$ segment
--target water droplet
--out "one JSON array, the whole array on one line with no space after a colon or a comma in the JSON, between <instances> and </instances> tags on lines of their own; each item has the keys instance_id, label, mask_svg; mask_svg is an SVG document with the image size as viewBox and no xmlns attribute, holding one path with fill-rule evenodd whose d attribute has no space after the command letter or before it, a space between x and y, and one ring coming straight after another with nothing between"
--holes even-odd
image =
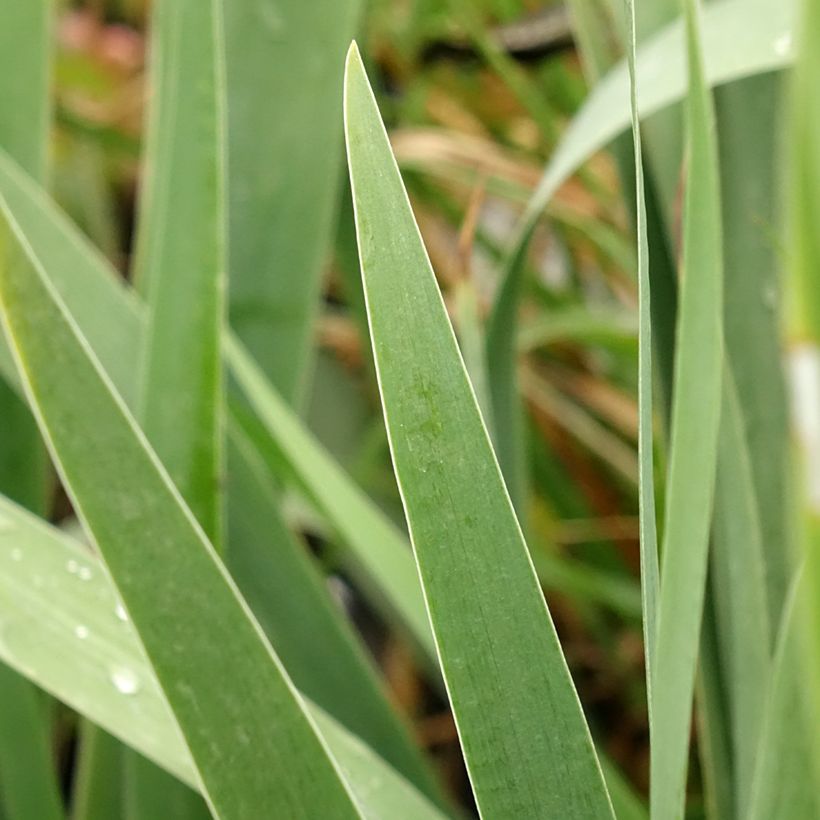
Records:
<instances>
[{"instance_id":1,"label":"water droplet","mask_svg":"<svg viewBox=\"0 0 820 820\"><path fill-rule=\"evenodd\" d=\"M84 566L79 568L78 573L80 580L87 581L91 579L93 574L90 568Z\"/></svg>"},{"instance_id":2,"label":"water droplet","mask_svg":"<svg viewBox=\"0 0 820 820\"><path fill-rule=\"evenodd\" d=\"M12 560L18 562L22 561L23 555L22 549L16 547L11 550L10 555Z\"/></svg>"},{"instance_id":3,"label":"water droplet","mask_svg":"<svg viewBox=\"0 0 820 820\"><path fill-rule=\"evenodd\" d=\"M140 686L139 680L133 671L124 667L117 667L111 671L111 680L116 689L121 693L125 695L133 695L139 690Z\"/></svg>"},{"instance_id":4,"label":"water droplet","mask_svg":"<svg viewBox=\"0 0 820 820\"><path fill-rule=\"evenodd\" d=\"M74 559L70 559L66 565L68 572L72 574L76 574L79 570L79 564Z\"/></svg>"},{"instance_id":5,"label":"water droplet","mask_svg":"<svg viewBox=\"0 0 820 820\"><path fill-rule=\"evenodd\" d=\"M118 602L116 606L115 611L116 617L120 620L124 622L128 622L128 616L126 611L122 604Z\"/></svg>"},{"instance_id":6,"label":"water droplet","mask_svg":"<svg viewBox=\"0 0 820 820\"><path fill-rule=\"evenodd\" d=\"M81 640L87 639L89 635L89 629L84 625L80 624L75 627L74 632L77 638Z\"/></svg>"},{"instance_id":7,"label":"water droplet","mask_svg":"<svg viewBox=\"0 0 820 820\"><path fill-rule=\"evenodd\" d=\"M774 43L774 51L780 56L786 56L790 52L792 43L792 37L791 32L786 32L777 38Z\"/></svg>"}]
</instances>

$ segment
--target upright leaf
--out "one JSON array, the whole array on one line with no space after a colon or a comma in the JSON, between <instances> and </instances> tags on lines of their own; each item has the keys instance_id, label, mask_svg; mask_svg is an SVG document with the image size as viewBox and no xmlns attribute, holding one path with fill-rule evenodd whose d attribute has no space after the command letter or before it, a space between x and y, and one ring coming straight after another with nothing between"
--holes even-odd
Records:
<instances>
[{"instance_id":1,"label":"upright leaf","mask_svg":"<svg viewBox=\"0 0 820 820\"><path fill-rule=\"evenodd\" d=\"M145 433L208 537L219 546L222 392L220 344L225 267L223 101L221 7L218 1L181 0L155 5L152 32L153 61L150 77L154 88L143 177L146 188L142 201L139 225L137 277L147 295L148 313L140 416Z\"/></svg>"},{"instance_id":2,"label":"upright leaf","mask_svg":"<svg viewBox=\"0 0 820 820\"><path fill-rule=\"evenodd\" d=\"M683 151L683 119L681 105L675 105L656 113L647 120L643 128L649 161L657 185L662 214L667 227L673 226L675 210L680 184L680 174ZM638 42L643 43L673 22L679 11L679 3L675 0L653 0L653 2L641 2L636 5L636 33Z\"/></svg>"},{"instance_id":3,"label":"upright leaf","mask_svg":"<svg viewBox=\"0 0 820 820\"><path fill-rule=\"evenodd\" d=\"M802 0L799 33L799 54L793 77L789 142L791 166L789 170L789 232L791 252L787 305L788 351L791 387L791 409L795 422L798 460L803 480L798 484L800 504L799 551L805 563L805 586L803 618L806 622L804 640L807 704L815 726L820 720L820 429L817 422L820 411L820 303L817 271L820 264L820 236L816 228L820 209L820 109L816 80L820 59L816 46L820 25L820 8L817 3ZM815 778L820 777L820 740L815 736L812 757Z\"/></svg>"},{"instance_id":4,"label":"upright leaf","mask_svg":"<svg viewBox=\"0 0 820 820\"><path fill-rule=\"evenodd\" d=\"M46 176L52 102L50 90L52 0L34 0L24 3L0 2L0 15L4 23L0 27L0 146L34 177L42 182ZM40 817L46 820L60 817L63 812L51 746L50 727L45 703L38 691L14 672L0 664L0 809L12 820ZM26 404L5 380L0 380L0 492L6 493L36 512L45 515L49 503L50 479L49 462L35 422Z\"/></svg>"},{"instance_id":5,"label":"upright leaf","mask_svg":"<svg viewBox=\"0 0 820 820\"><path fill-rule=\"evenodd\" d=\"M746 816L762 719L768 691L772 644L762 534L750 455L746 443L741 407L731 368L725 366L719 442L711 569L715 576L709 592L714 599L720 664L730 711L729 722L731 726L734 798L738 816Z\"/></svg>"},{"instance_id":6,"label":"upright leaf","mask_svg":"<svg viewBox=\"0 0 820 820\"><path fill-rule=\"evenodd\" d=\"M44 179L46 172L52 109L51 84L51 68L52 0L34 0L24 3L5 0L0 7L3 17L3 25L0 31L0 51L2 55L4 71L0 85L0 144L21 166L38 179Z\"/></svg>"},{"instance_id":7,"label":"upright leaf","mask_svg":"<svg viewBox=\"0 0 820 820\"><path fill-rule=\"evenodd\" d=\"M689 59L689 92L686 105L688 155L682 264L663 554L653 694L654 735L651 750L651 813L659 819L683 817L693 694L706 579L709 536L716 466L723 354L722 304L722 239L717 150L712 102L703 71L697 0L686 0L684 5Z\"/></svg>"},{"instance_id":8,"label":"upright leaf","mask_svg":"<svg viewBox=\"0 0 820 820\"><path fill-rule=\"evenodd\" d=\"M228 93L230 228L230 323L277 390L291 403L303 396L309 375L313 327L319 304L321 275L332 233L334 208L341 174L341 89L345 49L355 33L361 0L221 0L225 13Z\"/></svg>"},{"instance_id":9,"label":"upright leaf","mask_svg":"<svg viewBox=\"0 0 820 820\"><path fill-rule=\"evenodd\" d=\"M654 487L653 445L651 302L650 298L649 255L640 130L635 73L635 57L636 41L634 0L627 0L627 21L628 35L627 54L631 85L632 130L634 149L637 212L636 223L638 252L639 342L638 382L639 388L639 497L642 607L647 689L651 735L653 727L653 698L657 629L657 610L659 591L658 551Z\"/></svg>"},{"instance_id":10,"label":"upright leaf","mask_svg":"<svg viewBox=\"0 0 820 820\"><path fill-rule=\"evenodd\" d=\"M217 0L182 0L154 6L151 33L150 107L147 145L141 176L143 190L137 239L137 281L147 295L148 313L138 415L146 435L209 539L220 550L222 541L222 452L223 392L220 347L226 255L224 157L225 104L221 3ZM125 766L131 782L126 790L128 820L157 816L161 808L179 818L203 816L200 798L143 759L130 755Z\"/></svg>"},{"instance_id":11,"label":"upright leaf","mask_svg":"<svg viewBox=\"0 0 820 820\"><path fill-rule=\"evenodd\" d=\"M765 820L776 817L788 817L794 820L813 820L820 815L820 801L814 764L813 734L817 723L812 720L811 697L806 685L804 639L801 607L807 602L800 598L810 592L804 577L798 577L784 603L783 617L776 645L768 698L761 717L762 725L753 784L748 795L749 809L744 816L751 820Z\"/></svg>"},{"instance_id":12,"label":"upright leaf","mask_svg":"<svg viewBox=\"0 0 820 820\"><path fill-rule=\"evenodd\" d=\"M261 804L294 816L360 816L347 787L286 674L230 578L123 404L69 313L21 239L18 227L4 206L0 292L4 327L29 398L79 517L104 558L189 747L209 805L218 818L253 817Z\"/></svg>"},{"instance_id":13,"label":"upright leaf","mask_svg":"<svg viewBox=\"0 0 820 820\"><path fill-rule=\"evenodd\" d=\"M788 415L780 333L779 237L780 183L778 178L781 107L784 85L780 74L768 74L730 84L715 91L719 143L725 266L725 326L727 357L734 375L753 480L754 500L760 522L770 623L776 628L793 571L787 523ZM753 0L748 4L749 14L765 17L765 0Z\"/></svg>"},{"instance_id":14,"label":"upright leaf","mask_svg":"<svg viewBox=\"0 0 820 820\"><path fill-rule=\"evenodd\" d=\"M72 791L72 820L107 820L121 815L123 810L122 797L122 779L123 747L119 741L86 719L80 725L78 736L78 752Z\"/></svg>"},{"instance_id":15,"label":"upright leaf","mask_svg":"<svg viewBox=\"0 0 820 820\"><path fill-rule=\"evenodd\" d=\"M435 638L478 808L486 816L541 817L552 814L570 818L609 817L613 814L586 723L471 388L356 46L348 56L345 89L345 124L362 271L370 328L391 450Z\"/></svg>"}]
</instances>

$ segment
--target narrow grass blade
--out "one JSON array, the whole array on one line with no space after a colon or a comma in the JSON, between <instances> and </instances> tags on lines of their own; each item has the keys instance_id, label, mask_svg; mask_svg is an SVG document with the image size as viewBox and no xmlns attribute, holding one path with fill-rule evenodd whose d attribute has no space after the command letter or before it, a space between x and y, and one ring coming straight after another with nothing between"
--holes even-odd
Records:
<instances>
[{"instance_id":1,"label":"narrow grass blade","mask_svg":"<svg viewBox=\"0 0 820 820\"><path fill-rule=\"evenodd\" d=\"M137 276L147 295L148 312L139 417L144 431L207 536L219 548L221 541L221 444L223 407L220 344L223 316L225 249L223 113L224 109L221 7L219 0L180 0L155 6L152 30L154 58L150 78L156 91L151 100L149 142L143 165L146 190L139 218Z\"/></svg>"},{"instance_id":2,"label":"narrow grass blade","mask_svg":"<svg viewBox=\"0 0 820 820\"><path fill-rule=\"evenodd\" d=\"M23 3L6 0L0 5L4 20L0 35L0 52L5 70L0 81L0 145L37 180L45 178L47 168L52 109L51 72L52 0L33 0Z\"/></svg>"},{"instance_id":3,"label":"narrow grass blade","mask_svg":"<svg viewBox=\"0 0 820 820\"><path fill-rule=\"evenodd\" d=\"M211 809L220 818L250 817L261 805L277 807L287 815L359 817L348 789L286 674L201 530L199 529L100 366L64 305L19 237L18 228L8 213L4 215L0 288L4 327L37 419L82 522L103 555L189 747Z\"/></svg>"},{"instance_id":4,"label":"narrow grass blade","mask_svg":"<svg viewBox=\"0 0 820 820\"><path fill-rule=\"evenodd\" d=\"M433 630L477 803L485 816L541 817L552 814L582 818L613 816L610 802L582 712L466 373L356 46L348 56L345 87L345 125L363 279L374 353L391 449Z\"/></svg>"},{"instance_id":5,"label":"narrow grass blade","mask_svg":"<svg viewBox=\"0 0 820 820\"><path fill-rule=\"evenodd\" d=\"M453 297L454 304L455 324L460 349L484 420L490 434L494 436L494 427L491 401L489 395L489 383L486 360L486 347L478 293L473 281L466 279L456 284Z\"/></svg>"},{"instance_id":6,"label":"narrow grass blade","mask_svg":"<svg viewBox=\"0 0 820 820\"><path fill-rule=\"evenodd\" d=\"M696 0L687 0L684 6L689 56L690 89L687 101L688 154L682 266L669 468L652 708L655 733L651 750L651 813L659 820L683 816L693 693L706 578L720 414L723 353L722 306L722 241L717 152L711 96L704 78Z\"/></svg>"},{"instance_id":7,"label":"narrow grass blade","mask_svg":"<svg viewBox=\"0 0 820 820\"><path fill-rule=\"evenodd\" d=\"M654 488L653 443L653 404L651 308L646 204L645 200L640 126L637 99L638 93L636 79L636 32L634 0L627 0L627 54L629 73L637 205L636 224L638 254L639 333L638 385L639 417L639 491L641 580L643 627L650 730L650 737L653 731L653 699L656 651L659 588L658 547Z\"/></svg>"},{"instance_id":8,"label":"narrow grass blade","mask_svg":"<svg viewBox=\"0 0 820 820\"><path fill-rule=\"evenodd\" d=\"M45 699L29 682L3 665L0 671L0 767L3 811L8 820L28 820L32 818L57 820L65 815L57 782Z\"/></svg>"},{"instance_id":9,"label":"narrow grass blade","mask_svg":"<svg viewBox=\"0 0 820 820\"><path fill-rule=\"evenodd\" d=\"M699 668L696 680L696 693L697 707L695 715L698 737L698 756L701 763L705 810L708 818L734 817L734 788L730 708L727 700L728 688L721 662L720 646L714 596L711 589L713 585L708 576L702 623L699 656Z\"/></svg>"},{"instance_id":10,"label":"narrow grass blade","mask_svg":"<svg viewBox=\"0 0 820 820\"><path fill-rule=\"evenodd\" d=\"M227 563L234 579L259 620L297 688L311 700L329 712L433 800L442 801L441 794L417 745L391 705L361 642L329 598L324 583L305 546L296 541L276 508L280 500L262 459L244 433L236 425L231 429L228 464L229 517Z\"/></svg>"},{"instance_id":11,"label":"narrow grass blade","mask_svg":"<svg viewBox=\"0 0 820 820\"><path fill-rule=\"evenodd\" d=\"M222 426L224 410L220 341L224 319L223 291L226 259L224 123L225 101L221 0L183 0L154 7L151 29L152 60L148 78L154 91L150 99L148 141L141 178L144 190L137 233L137 282L144 286L148 306L139 418L146 436L211 542L221 551L223 538ZM182 819L208 815L200 797L143 758L130 754L126 763L128 781L126 815L131 820L154 817L164 812Z\"/></svg>"},{"instance_id":12,"label":"narrow grass blade","mask_svg":"<svg viewBox=\"0 0 820 820\"><path fill-rule=\"evenodd\" d=\"M665 224L669 228L675 225L675 209L679 195L681 165L683 157L683 113L680 105L672 105L648 118L642 128L649 166L652 171L657 188L660 207ZM679 0L653 0L653 2L638 2L636 9L636 35L638 44L643 44L674 22L679 12Z\"/></svg>"},{"instance_id":13,"label":"narrow grass blade","mask_svg":"<svg viewBox=\"0 0 820 820\"><path fill-rule=\"evenodd\" d=\"M159 684L102 563L95 555L65 534L0 496L0 603L4 616L0 644L0 658L37 684L195 788L199 783L191 756L179 732ZM423 797L369 749L316 706L306 703L355 791L358 803L371 820L430 820L443 816Z\"/></svg>"},{"instance_id":14,"label":"narrow grass blade","mask_svg":"<svg viewBox=\"0 0 820 820\"><path fill-rule=\"evenodd\" d=\"M820 304L817 273L820 262L820 238L816 229L820 202L820 152L817 147L820 136L817 77L820 59L816 45L820 26L820 8L816 2L802 0L799 33L799 54L793 77L789 139L790 159L788 197L791 253L787 301L788 357L791 394L791 407L798 446L796 452L802 480L797 484L800 522L796 539L798 552L805 564L805 590L802 618L805 622L804 648L807 698L810 717L814 725L820 724L820 433L817 422L820 411ZM820 777L820 737L815 733L812 754L815 781Z\"/></svg>"},{"instance_id":15,"label":"narrow grass blade","mask_svg":"<svg viewBox=\"0 0 820 820\"><path fill-rule=\"evenodd\" d=\"M800 596L809 592L803 577L797 580L784 605L783 619L774 657L769 697L762 717L763 729L760 736L756 770L749 798L748 820L766 820L778 817L788 817L794 820L813 820L820 815L820 796L812 763L814 755L812 736L816 724L811 717L810 697L806 686L803 625Z\"/></svg>"},{"instance_id":16,"label":"narrow grass blade","mask_svg":"<svg viewBox=\"0 0 820 820\"><path fill-rule=\"evenodd\" d=\"M520 400L517 375L518 357L517 345L518 309L525 268L527 246L523 243L510 259L488 318L485 338L488 375L488 390L492 412L494 444L498 459L510 497L518 510L522 509L527 483L525 444L525 428Z\"/></svg>"},{"instance_id":17,"label":"narrow grass blade","mask_svg":"<svg viewBox=\"0 0 820 820\"><path fill-rule=\"evenodd\" d=\"M52 0L34 0L23 4L7 1L0 4L3 25L0 29L0 146L34 177L41 181L46 177L52 102L50 90ZM0 808L9 820L26 820L34 817L52 820L63 815L45 701L34 686L6 667L0 665ZM0 380L0 492L6 493L37 513L46 513L51 488L49 462L35 422L26 404L6 381Z\"/></svg>"},{"instance_id":18,"label":"narrow grass blade","mask_svg":"<svg viewBox=\"0 0 820 820\"><path fill-rule=\"evenodd\" d=\"M715 90L723 209L725 276L725 308L724 315L727 356L735 379L752 474L755 505L760 523L770 624L776 629L793 572L789 543L786 487L788 470L788 415L780 333L780 268L779 170L781 105L784 88L782 75L772 74L743 80ZM749 14L758 14L759 2L751 2Z\"/></svg>"},{"instance_id":19,"label":"narrow grass blade","mask_svg":"<svg viewBox=\"0 0 820 820\"><path fill-rule=\"evenodd\" d=\"M232 373L259 420L270 437L269 441L347 545L349 552L342 557L358 582L388 619L397 625L404 635L411 640L431 670L436 668L435 648L425 612L423 598L409 545L397 527L375 506L301 424L298 418L266 380L263 373L236 339L228 338L226 342L226 350ZM255 446L264 450L264 442L254 440Z\"/></svg>"},{"instance_id":20,"label":"narrow grass blade","mask_svg":"<svg viewBox=\"0 0 820 820\"><path fill-rule=\"evenodd\" d=\"M320 279L332 234L334 209L341 175L341 94L344 51L355 33L361 0L281 0L222 0L225 15L228 90L230 227L230 323L278 391L291 403L302 396L309 376L313 325L319 305ZM263 98L259 99L260 77L264 77Z\"/></svg>"},{"instance_id":21,"label":"narrow grass blade","mask_svg":"<svg viewBox=\"0 0 820 820\"><path fill-rule=\"evenodd\" d=\"M123 815L123 796L122 783L123 747L120 742L87 719L83 719L80 725L78 740L78 755L73 784L71 806L71 820L108 820Z\"/></svg>"},{"instance_id":22,"label":"narrow grass blade","mask_svg":"<svg viewBox=\"0 0 820 820\"><path fill-rule=\"evenodd\" d=\"M765 707L770 674L771 636L762 535L750 459L739 398L728 364L724 374L713 534L712 567L714 580L709 592L714 596L721 664L726 683L732 738L734 800L739 817L746 816L760 733L760 724Z\"/></svg>"}]
</instances>

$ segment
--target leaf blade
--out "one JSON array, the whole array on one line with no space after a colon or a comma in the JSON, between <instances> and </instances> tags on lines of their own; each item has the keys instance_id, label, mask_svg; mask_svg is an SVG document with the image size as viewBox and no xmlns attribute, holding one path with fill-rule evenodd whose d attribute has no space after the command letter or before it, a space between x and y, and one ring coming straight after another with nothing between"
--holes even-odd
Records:
<instances>
[{"instance_id":1,"label":"leaf blade","mask_svg":"<svg viewBox=\"0 0 820 820\"><path fill-rule=\"evenodd\" d=\"M192 752L210 807L220 818L247 817L255 806L273 804L297 812L339 812L340 816L359 817L347 789L284 671L213 550L187 510L59 299L20 241L12 218L6 213L0 293L5 331L13 349L30 401L80 517L105 558ZM231 668L232 686L214 685L214 669ZM265 762L266 778L254 777L261 760ZM204 628L209 640L198 640ZM167 639L170 628L177 640Z\"/></svg>"},{"instance_id":2,"label":"leaf blade","mask_svg":"<svg viewBox=\"0 0 820 820\"><path fill-rule=\"evenodd\" d=\"M528 817L556 811L567 817L608 817L612 810L588 730L457 347L358 53L353 45L347 61L345 105L348 154L369 319L389 441L433 629L479 811L488 815ZM545 659L544 669L525 663L528 650ZM555 731L541 732L545 719Z\"/></svg>"},{"instance_id":3,"label":"leaf blade","mask_svg":"<svg viewBox=\"0 0 820 820\"><path fill-rule=\"evenodd\" d=\"M148 320L143 338L144 354L139 416L145 433L208 537L219 548L222 538L222 501L221 497L223 396L220 339L222 334L225 257L226 252L223 131L224 105L221 6L217 0L202 3L185 0L155 7L152 34L155 58L150 76L157 93L152 94L148 150L143 162L146 195L142 198L137 240L137 279L147 290Z\"/></svg>"},{"instance_id":4,"label":"leaf blade","mask_svg":"<svg viewBox=\"0 0 820 820\"><path fill-rule=\"evenodd\" d=\"M688 0L684 6L689 58L690 87L687 105L689 156L686 184L683 250L666 512L657 631L656 673L653 688L655 735L652 746L651 813L659 818L677 818L683 813L692 700L706 580L709 537L716 468L723 353L722 302L722 243L717 151L711 97L704 78L700 40L697 2Z\"/></svg>"},{"instance_id":5,"label":"leaf blade","mask_svg":"<svg viewBox=\"0 0 820 820\"><path fill-rule=\"evenodd\" d=\"M158 683L124 611L117 594L99 559L79 542L0 495L0 601L4 615L0 644L0 659L191 786L198 787L194 766ZM306 701L341 766L350 774L351 783L369 818L396 817L402 820L441 819L441 813L379 758L330 717ZM127 670L138 685L135 692L123 692L112 684L112 673ZM86 626L88 634L81 639L75 630L78 625Z\"/></svg>"}]
</instances>

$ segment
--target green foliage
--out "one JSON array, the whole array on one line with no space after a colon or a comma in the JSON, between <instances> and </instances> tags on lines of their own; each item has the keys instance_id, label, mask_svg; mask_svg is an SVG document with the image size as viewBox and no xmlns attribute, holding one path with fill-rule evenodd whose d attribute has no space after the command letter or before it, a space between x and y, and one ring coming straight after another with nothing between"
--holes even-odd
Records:
<instances>
[{"instance_id":1,"label":"green foliage","mask_svg":"<svg viewBox=\"0 0 820 820\"><path fill-rule=\"evenodd\" d=\"M820 110L816 86L820 18L814 0L573 0L537 11L525 0L394 3L389 0L109 0L69 3L0 1L0 705L0 819L9 820L298 817L439 820L446 817L695 820L820 820L820 616L818 247Z\"/></svg>"}]
</instances>

